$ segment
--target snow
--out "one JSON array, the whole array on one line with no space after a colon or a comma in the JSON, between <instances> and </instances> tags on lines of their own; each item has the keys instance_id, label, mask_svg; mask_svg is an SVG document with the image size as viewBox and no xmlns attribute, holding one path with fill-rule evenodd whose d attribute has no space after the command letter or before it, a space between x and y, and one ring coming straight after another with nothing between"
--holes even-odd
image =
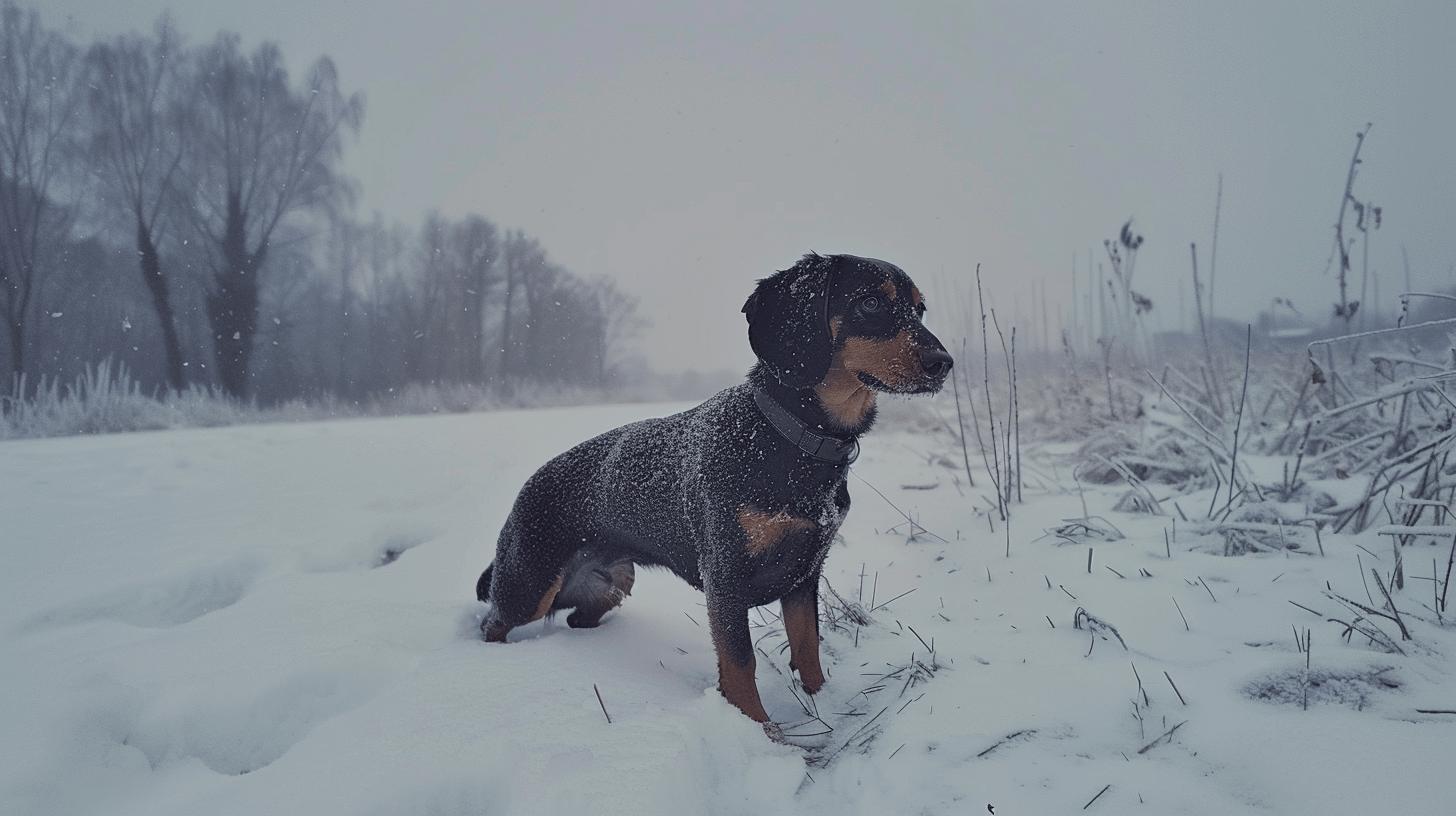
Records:
<instances>
[{"instance_id":1,"label":"snow","mask_svg":"<svg viewBox=\"0 0 1456 816\"><path fill-rule=\"evenodd\" d=\"M1087 812L1126 812L1142 803L1148 813L1439 813L1450 807L1440 781L1456 736L1456 717L1416 711L1456 708L1450 677L1456 638L1419 604L1434 602L1423 564L1446 561L1446 548L1423 539L1405 548L1406 589L1395 596L1415 639L1390 655L1324 620L1347 615L1322 589L1365 602L1360 565L1389 571L1390 537L1324 535L1325 558L1307 551L1221 558L1217 536L1199 537L1183 524L1165 552L1169 518L1112 512L1120 489L1087 491L1088 512L1109 518L1128 538L1090 543L1094 553L1043 532L1083 513L1077 490L1027 491L1010 531L972 511L972 494L954 468L925 462L948 443L887 416L865 442L850 485L855 502L825 574L842 596L881 606L857 636L825 628L827 686L814 702L833 733L776 743L719 697L701 595L664 571L640 571L633 595L596 630L569 630L561 619L520 627L505 646L479 642L473 586L518 487L549 456L610 427L683 407L631 405L0 442L0 537L8 563L0 586L0 814L222 814L865 813L1043 813L1076 811L1109 785ZM770 607L754 629L764 703L776 721L803 722ZM901 679L871 683L914 656L939 670L902 692ZM1072 627L1079 606L1117 628L1129 649ZM1312 630L1309 710L1294 631ZM930 532L906 539L904 518L860 480L874 486ZM1034 455L1039 470L1070 472L1046 449Z\"/></svg>"}]
</instances>

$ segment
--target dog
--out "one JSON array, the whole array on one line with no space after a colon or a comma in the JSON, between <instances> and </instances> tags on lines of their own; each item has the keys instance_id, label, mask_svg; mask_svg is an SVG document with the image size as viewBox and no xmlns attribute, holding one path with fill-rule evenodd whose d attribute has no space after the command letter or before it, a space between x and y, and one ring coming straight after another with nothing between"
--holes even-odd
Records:
<instances>
[{"instance_id":1,"label":"dog","mask_svg":"<svg viewBox=\"0 0 1456 816\"><path fill-rule=\"evenodd\" d=\"M747 618L749 608L779 600L793 669L810 695L826 682L820 662L817 593L823 562L851 503L845 480L862 436L876 420L876 394L927 394L939 391L952 367L952 357L922 322L927 307L921 292L901 269L884 261L847 255L810 254L791 267L761 280L744 305L750 344L758 360L745 381L680 414L637 422L603 433L550 460L525 482L501 531L494 560L477 580L476 598L489 604L480 628L486 642L504 642L512 628L569 608L568 626L594 627L631 592L636 565L665 567L706 594L709 629L717 657L720 693L747 716L763 724L769 721L755 682L755 657Z\"/></svg>"}]
</instances>

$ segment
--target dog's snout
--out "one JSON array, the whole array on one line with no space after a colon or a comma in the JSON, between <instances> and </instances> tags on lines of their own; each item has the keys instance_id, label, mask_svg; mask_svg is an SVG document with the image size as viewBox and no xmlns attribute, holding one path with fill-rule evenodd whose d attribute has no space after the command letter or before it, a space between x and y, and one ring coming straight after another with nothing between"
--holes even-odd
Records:
<instances>
[{"instance_id":1,"label":"dog's snout","mask_svg":"<svg viewBox=\"0 0 1456 816\"><path fill-rule=\"evenodd\" d=\"M938 378L946 376L953 366L953 359L950 354L942 349L920 349L919 355L922 368L927 375Z\"/></svg>"}]
</instances>

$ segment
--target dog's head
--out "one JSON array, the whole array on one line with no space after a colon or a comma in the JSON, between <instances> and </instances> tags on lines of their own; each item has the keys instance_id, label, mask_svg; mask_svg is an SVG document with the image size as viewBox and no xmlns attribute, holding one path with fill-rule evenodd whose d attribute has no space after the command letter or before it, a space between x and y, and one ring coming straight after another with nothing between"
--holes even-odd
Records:
<instances>
[{"instance_id":1,"label":"dog's head","mask_svg":"<svg viewBox=\"0 0 1456 816\"><path fill-rule=\"evenodd\" d=\"M921 293L902 269L883 261L849 255L822 256L810 253L792 267L760 281L743 308L749 324L750 343L759 360L778 381L796 390L817 386L831 379L852 380L874 391L893 393L934 393L941 388L954 362L941 343L921 322L927 308Z\"/></svg>"}]
</instances>

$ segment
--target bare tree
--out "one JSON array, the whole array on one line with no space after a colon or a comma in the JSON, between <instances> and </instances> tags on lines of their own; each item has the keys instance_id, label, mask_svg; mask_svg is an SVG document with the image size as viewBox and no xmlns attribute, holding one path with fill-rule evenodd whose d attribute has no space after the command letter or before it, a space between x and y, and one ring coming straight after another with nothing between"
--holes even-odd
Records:
<instances>
[{"instance_id":1,"label":"bare tree","mask_svg":"<svg viewBox=\"0 0 1456 816\"><path fill-rule=\"evenodd\" d=\"M258 321L260 279L275 231L286 217L299 211L330 206L350 194L350 185L337 170L346 130L357 132L363 117L363 96L343 94L333 62L324 57L314 64L301 88L291 88L278 46L267 42L250 55L242 54L236 35L225 33L199 52L193 67L191 128L195 135L182 166L187 189L196 196L191 208L195 227L210 247L213 278L207 304L219 380L225 391L239 397L250 392L250 362Z\"/></svg>"},{"instance_id":2,"label":"bare tree","mask_svg":"<svg viewBox=\"0 0 1456 816\"><path fill-rule=\"evenodd\" d=\"M320 59L301 83L290 81L278 49L270 43L244 54L235 35L223 34L202 47L186 47L166 15L151 32L77 44L10 0L0 0L0 327L0 375L72 377L87 365L115 356L146 380L183 388L189 379L211 378L232 395L266 401L329 394L356 399L391 393L415 383L476 383L509 389L521 381L603 384L624 357L623 345L641 328L635 300L607 281L584 279L550 261L541 243L519 231L504 234L482 216L451 219L432 213L419 228L351 217L352 184L338 168L344 142L362 123L363 98L342 93L332 62Z\"/></svg>"},{"instance_id":3,"label":"bare tree","mask_svg":"<svg viewBox=\"0 0 1456 816\"><path fill-rule=\"evenodd\" d=\"M605 385L630 342L647 326L647 321L640 315L638 298L624 292L610 279L602 277L589 283L589 292L597 318L597 335L594 339L596 369L595 376L598 385Z\"/></svg>"},{"instance_id":4,"label":"bare tree","mask_svg":"<svg viewBox=\"0 0 1456 816\"><path fill-rule=\"evenodd\" d=\"M364 229L350 217L336 214L330 221L330 244L332 264L338 273L337 334L337 357L334 375L335 391L340 394L357 395L358 387L350 357L350 351L358 344L353 332L356 297L356 270L361 267L364 250Z\"/></svg>"},{"instance_id":5,"label":"bare tree","mask_svg":"<svg viewBox=\"0 0 1456 816\"><path fill-rule=\"evenodd\" d=\"M450 253L462 283L462 309L465 320L463 335L457 342L463 356L461 375L475 382L483 382L486 375L486 351L484 346L485 316L488 295L497 282L496 257L499 253L499 242L495 225L478 215L471 215L452 227L450 237Z\"/></svg>"},{"instance_id":6,"label":"bare tree","mask_svg":"<svg viewBox=\"0 0 1456 816\"><path fill-rule=\"evenodd\" d=\"M182 126L185 121L178 108L185 100L179 92L182 63L188 58L170 18L164 15L157 23L153 36L125 35L93 46L87 56L91 130L88 140L105 197L132 226L140 270L161 329L168 385L179 390L185 387L184 361L168 284L159 248L170 204L176 204L175 187L185 144Z\"/></svg>"},{"instance_id":7,"label":"bare tree","mask_svg":"<svg viewBox=\"0 0 1456 816\"><path fill-rule=\"evenodd\" d=\"M404 360L407 377L423 382L439 382L443 372L437 348L445 344L446 322L443 318L451 299L450 293L451 275L446 252L448 225L444 217L436 210L426 215L419 234L418 265L408 287L396 296L400 301L399 311L405 318L407 335Z\"/></svg>"},{"instance_id":8,"label":"bare tree","mask_svg":"<svg viewBox=\"0 0 1456 816\"><path fill-rule=\"evenodd\" d=\"M562 372L552 369L552 364L558 362L547 350L557 338L547 333L558 324L554 319L563 305L564 295L558 288L569 277L563 268L547 260L546 254L543 250L539 255L529 257L532 263L524 264L518 269L526 303L525 338L519 346L523 374L540 379L560 379Z\"/></svg>"},{"instance_id":9,"label":"bare tree","mask_svg":"<svg viewBox=\"0 0 1456 816\"><path fill-rule=\"evenodd\" d=\"M0 316L5 324L11 375L18 380L27 372L28 322L32 315L44 253L61 243L69 229L69 212L57 202L58 180L74 149L81 98L77 81L80 70L80 50L59 34L43 27L37 13L7 2L0 6L0 299Z\"/></svg>"},{"instance_id":10,"label":"bare tree","mask_svg":"<svg viewBox=\"0 0 1456 816\"><path fill-rule=\"evenodd\" d=\"M546 263L545 254L538 242L518 230L507 234L503 248L503 278L505 289L503 297L503 311L501 323L500 362L497 373L497 381L508 393L522 367L520 350L516 346L523 343L520 334L514 330L517 319L516 294L536 268Z\"/></svg>"}]
</instances>

